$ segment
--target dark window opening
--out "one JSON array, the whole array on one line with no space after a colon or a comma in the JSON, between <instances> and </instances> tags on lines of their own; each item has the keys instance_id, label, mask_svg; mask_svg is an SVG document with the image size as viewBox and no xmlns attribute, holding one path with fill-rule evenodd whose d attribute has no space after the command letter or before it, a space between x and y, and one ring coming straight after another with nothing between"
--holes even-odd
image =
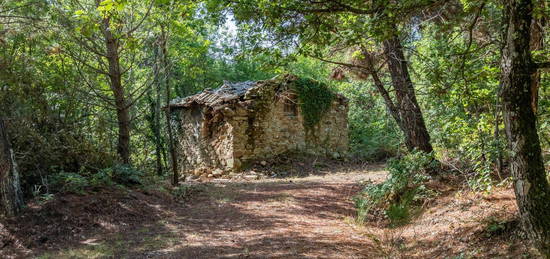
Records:
<instances>
[{"instance_id":1,"label":"dark window opening","mask_svg":"<svg viewBox=\"0 0 550 259\"><path fill-rule=\"evenodd\" d=\"M287 97L285 98L284 99L284 112L285 112L287 116L297 116L298 111L296 103L293 99Z\"/></svg>"}]
</instances>

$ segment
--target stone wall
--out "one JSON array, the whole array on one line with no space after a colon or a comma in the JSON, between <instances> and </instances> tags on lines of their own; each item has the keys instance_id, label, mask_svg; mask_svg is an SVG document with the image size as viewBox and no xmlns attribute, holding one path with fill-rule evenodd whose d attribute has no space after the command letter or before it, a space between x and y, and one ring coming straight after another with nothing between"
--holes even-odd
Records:
<instances>
[{"instance_id":1,"label":"stone wall","mask_svg":"<svg viewBox=\"0 0 550 259\"><path fill-rule=\"evenodd\" d=\"M346 99L340 95L336 95L328 111L322 117L319 123L309 130L304 127L302 113L295 93L288 85L287 81L276 81L268 80L258 83L259 86L252 88L235 102L216 109L203 105L194 105L190 107L176 109L172 112L173 120L176 125L176 149L179 154L180 171L185 174L218 176L226 172L236 171L255 161L267 159L273 156L290 151L295 151L337 157L342 156L348 149L347 120L348 104Z\"/></svg>"},{"instance_id":2,"label":"stone wall","mask_svg":"<svg viewBox=\"0 0 550 259\"><path fill-rule=\"evenodd\" d=\"M242 117L234 117L228 121L233 126L234 134L234 142L233 149L236 165L246 164L258 160L264 159L290 151L296 151L319 155L342 156L348 149L347 118L348 107L345 99L341 98L334 100L331 107L321 120L311 131L307 131L304 126L302 114L296 97L292 90L287 90L276 95L266 107L263 113L252 113Z\"/></svg>"}]
</instances>

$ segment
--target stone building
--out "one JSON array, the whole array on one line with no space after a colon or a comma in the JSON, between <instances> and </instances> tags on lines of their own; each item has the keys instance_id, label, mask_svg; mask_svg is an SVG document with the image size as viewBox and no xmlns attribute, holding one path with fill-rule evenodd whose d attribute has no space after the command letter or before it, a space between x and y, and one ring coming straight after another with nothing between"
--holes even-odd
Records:
<instances>
[{"instance_id":1,"label":"stone building","mask_svg":"<svg viewBox=\"0 0 550 259\"><path fill-rule=\"evenodd\" d=\"M304 81L292 75L282 75L270 80L236 83L227 83L215 90L208 89L195 95L180 99L173 100L170 105L171 119L180 173L197 175L210 174L216 176L233 171L237 171L248 164L290 151L296 151L319 155L342 156L348 149L348 127L347 122L348 102L346 98L329 90L321 84L313 85L321 90L309 87L312 96L300 98L300 94L308 94L298 82L315 82L311 80ZM310 106L304 105L309 99L313 99ZM318 104L324 99L327 104ZM304 109L309 109L309 114L304 113Z\"/></svg>"}]
</instances>

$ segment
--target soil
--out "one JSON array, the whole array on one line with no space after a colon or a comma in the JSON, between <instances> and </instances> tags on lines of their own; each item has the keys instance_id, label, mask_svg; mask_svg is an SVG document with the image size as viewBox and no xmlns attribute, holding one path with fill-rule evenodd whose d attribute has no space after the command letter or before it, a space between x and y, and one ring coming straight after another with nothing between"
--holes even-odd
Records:
<instances>
[{"instance_id":1,"label":"soil","mask_svg":"<svg viewBox=\"0 0 550 259\"><path fill-rule=\"evenodd\" d=\"M323 167L312 165L308 161L308 166L295 165L301 173L287 176L276 173L264 173L260 168L244 174L256 176L211 180L204 182L189 182L174 190L166 184L131 189L119 188L91 191L84 195L71 194L59 195L48 201L33 201L21 216L0 221L0 257L7 258L292 258L535 258L536 253L523 236L518 226L517 213L513 192L508 187L500 187L487 194L466 191L460 179L451 177L443 178L428 184L440 194L426 202L410 223L393 229L383 217L370 219L363 224L356 224L352 198L361 188L361 183L366 181L379 182L386 178L383 164L368 164L323 162Z\"/></svg>"}]
</instances>

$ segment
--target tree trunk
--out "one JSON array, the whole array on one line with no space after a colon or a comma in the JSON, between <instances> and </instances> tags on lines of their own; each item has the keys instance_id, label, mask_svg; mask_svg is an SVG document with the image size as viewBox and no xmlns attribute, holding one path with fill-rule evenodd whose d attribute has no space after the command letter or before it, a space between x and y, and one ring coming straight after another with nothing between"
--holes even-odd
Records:
<instances>
[{"instance_id":1,"label":"tree trunk","mask_svg":"<svg viewBox=\"0 0 550 259\"><path fill-rule=\"evenodd\" d=\"M162 76L165 76L163 72L164 62L163 64L162 54L163 56L162 49L163 40L162 37L156 43L160 46L154 50L155 56L154 55L155 61L154 69L155 79L155 100L153 101L151 96L150 104L152 107L151 113L152 117L151 122L151 129L153 134L154 142L156 150L156 171L159 176L163 174L163 166L162 159L166 157L164 154L163 139L161 133L161 111L162 91L162 87L165 81Z\"/></svg>"},{"instance_id":2,"label":"tree trunk","mask_svg":"<svg viewBox=\"0 0 550 259\"><path fill-rule=\"evenodd\" d=\"M162 122L161 123L162 117L161 118L162 113L161 109L162 95L161 86L157 85L157 89L155 104L155 128L157 141L156 145L157 159L157 175L162 175L164 171L163 160L164 148L163 143L164 143L161 130Z\"/></svg>"},{"instance_id":3,"label":"tree trunk","mask_svg":"<svg viewBox=\"0 0 550 259\"><path fill-rule=\"evenodd\" d=\"M147 102L149 106L149 114L145 117L152 135L150 140L152 141L155 147L156 174L160 176L163 174L163 150L164 152L163 143L163 139L161 133L161 109L160 105L161 99L161 85L160 78L156 76L155 81L155 92L147 92ZM159 75L159 70L158 65L154 66L155 75ZM155 56L155 59L158 63L158 56Z\"/></svg>"},{"instance_id":4,"label":"tree trunk","mask_svg":"<svg viewBox=\"0 0 550 259\"><path fill-rule=\"evenodd\" d=\"M409 75L407 62L404 55L403 48L397 33L397 28L392 28L394 32L392 36L384 41L384 50L391 76L393 85L395 90L397 104L405 137L405 144L409 150L415 149L429 153L433 151L430 141L430 137L425 125L421 110L416 98L414 87Z\"/></svg>"},{"instance_id":5,"label":"tree trunk","mask_svg":"<svg viewBox=\"0 0 550 259\"><path fill-rule=\"evenodd\" d=\"M514 188L522 222L527 234L544 256L550 257L550 187L546 176L536 124L536 116L532 108L532 74L534 67L531 57L530 48L530 28L533 6L531 0L504 0L505 7L504 19L506 26L504 33L504 46L502 52L502 73L501 78L506 132L511 152L511 171L514 181Z\"/></svg>"},{"instance_id":6,"label":"tree trunk","mask_svg":"<svg viewBox=\"0 0 550 259\"><path fill-rule=\"evenodd\" d=\"M544 42L543 32L544 32L543 25L544 27L544 18L541 18L532 20L531 28L530 47L531 51L543 50ZM532 76L531 86L532 90L531 106L536 115L538 107L539 91L541 79L541 74L539 70L534 70L531 76ZM542 8L545 8L544 3L545 2L541 2Z\"/></svg>"},{"instance_id":7,"label":"tree trunk","mask_svg":"<svg viewBox=\"0 0 550 259\"><path fill-rule=\"evenodd\" d=\"M3 120L0 119L0 207L0 212L8 216L14 216L21 210L23 203L22 192L20 186L19 176L16 165L13 151L12 151L6 129Z\"/></svg>"},{"instance_id":8,"label":"tree trunk","mask_svg":"<svg viewBox=\"0 0 550 259\"><path fill-rule=\"evenodd\" d=\"M102 32L105 40L106 56L108 63L108 71L110 82L110 86L114 96L118 123L118 134L117 153L118 153L122 163L126 164L130 164L130 122L129 105L126 99L125 90L122 84L122 75L120 67L119 47L119 43L110 30L110 17L103 18L102 27Z\"/></svg>"},{"instance_id":9,"label":"tree trunk","mask_svg":"<svg viewBox=\"0 0 550 259\"><path fill-rule=\"evenodd\" d=\"M498 142L496 143L500 143L501 135L499 126L501 123L501 119L500 112L501 110L498 96L497 95L494 114L494 139ZM499 180L503 180L502 176L504 167L503 164L503 157L502 153L501 145L499 145L497 151L497 155L494 162L495 164L495 169L499 178Z\"/></svg>"},{"instance_id":10,"label":"tree trunk","mask_svg":"<svg viewBox=\"0 0 550 259\"><path fill-rule=\"evenodd\" d=\"M401 119L398 107L396 107L389 93L384 86L378 75L378 72L375 67L374 62L372 55L366 51L363 51L363 55L365 58L365 66L368 71L367 71L372 77L375 86L377 90L383 98L385 104L390 114L394 119L401 130L405 133L406 129L403 125Z\"/></svg>"},{"instance_id":11,"label":"tree trunk","mask_svg":"<svg viewBox=\"0 0 550 259\"><path fill-rule=\"evenodd\" d=\"M160 46L161 50L161 56L163 68L164 76L164 80L166 96L166 114L165 112L167 130L168 136L168 140L171 164L172 171L173 173L172 178L172 182L173 186L177 186L179 183L179 176L178 159L176 151L174 147L173 140L174 142L170 115L171 111L170 106L171 91L170 86L168 71L169 71L169 67L167 47L168 37L167 33L164 27L161 27L162 37Z\"/></svg>"}]
</instances>

